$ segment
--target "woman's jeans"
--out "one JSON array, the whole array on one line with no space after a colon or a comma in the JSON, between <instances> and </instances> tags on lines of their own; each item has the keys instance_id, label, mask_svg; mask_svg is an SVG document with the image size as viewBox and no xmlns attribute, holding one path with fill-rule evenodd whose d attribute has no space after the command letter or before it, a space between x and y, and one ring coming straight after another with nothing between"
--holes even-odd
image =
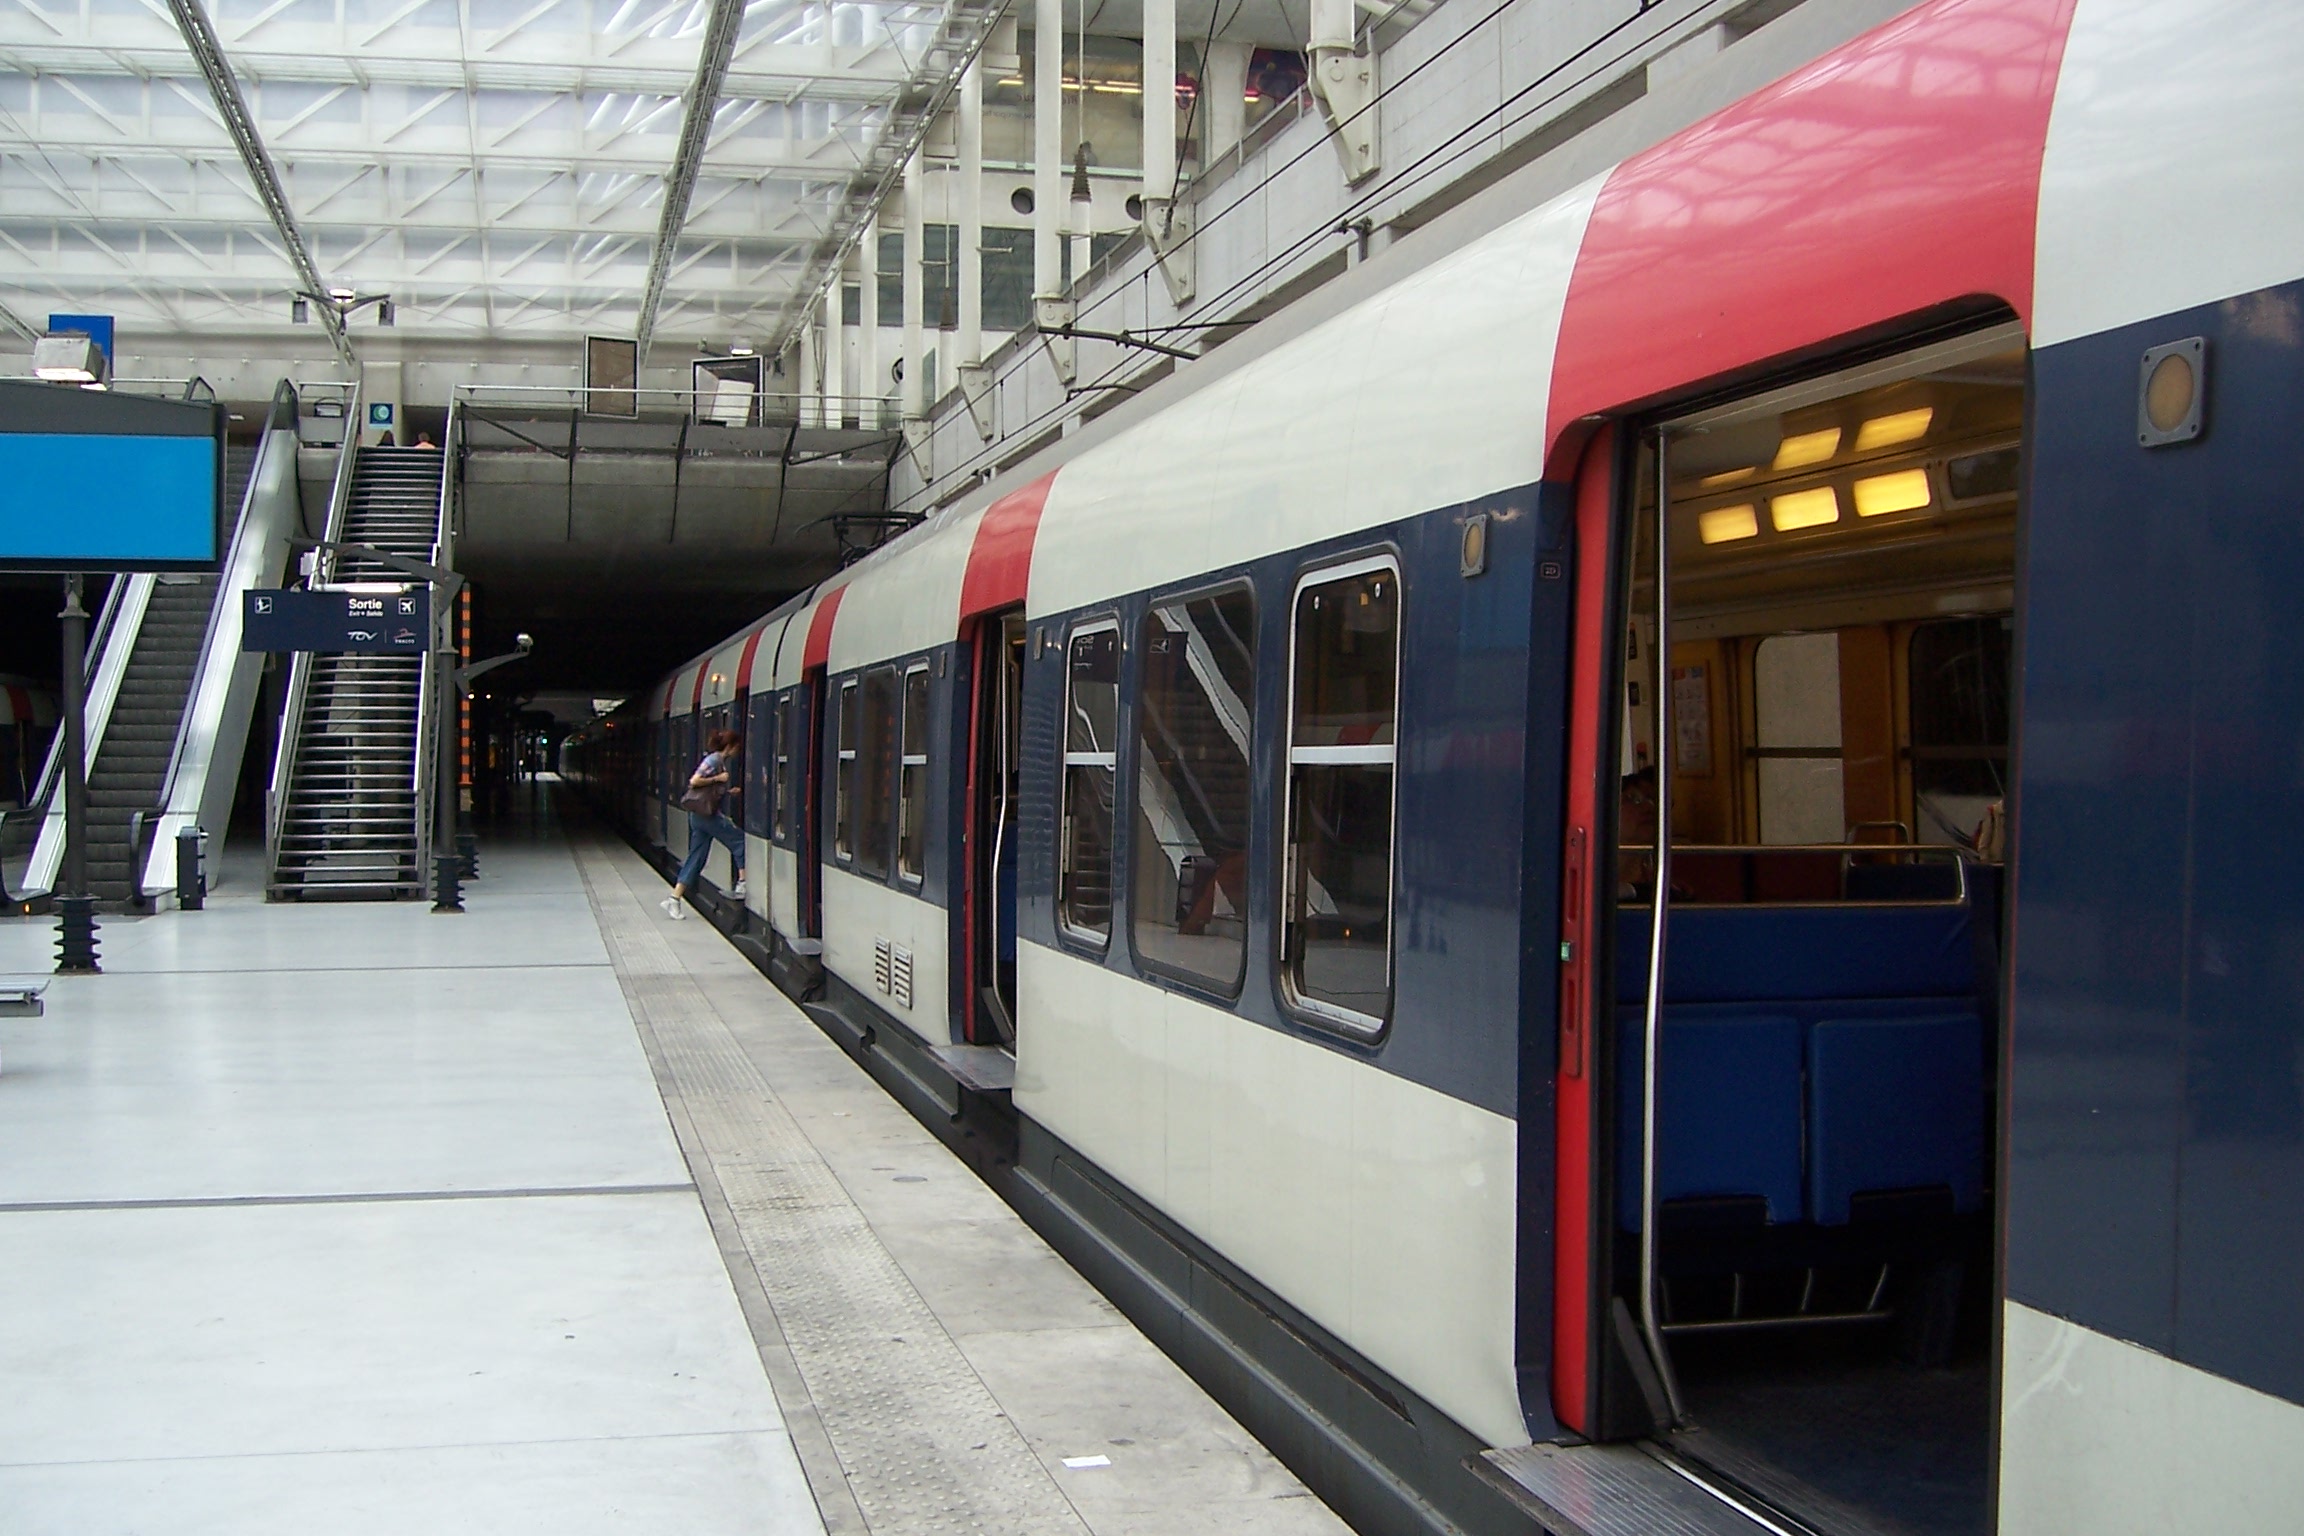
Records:
<instances>
[{"instance_id":1,"label":"woman's jeans","mask_svg":"<svg viewBox=\"0 0 2304 1536\"><path fill-rule=\"evenodd\" d=\"M716 840L729 848L737 880L743 879L745 852L744 835L725 814L717 813L707 816L690 813L690 846L680 869L677 883L684 890L692 889L708 855L712 842Z\"/></svg>"}]
</instances>

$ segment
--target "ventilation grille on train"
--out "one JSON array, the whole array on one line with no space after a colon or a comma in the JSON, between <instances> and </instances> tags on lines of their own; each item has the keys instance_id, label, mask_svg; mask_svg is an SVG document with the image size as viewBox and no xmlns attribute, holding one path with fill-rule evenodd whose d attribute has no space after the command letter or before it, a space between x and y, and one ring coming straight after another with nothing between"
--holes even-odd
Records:
<instances>
[{"instance_id":1,"label":"ventilation grille on train","mask_svg":"<svg viewBox=\"0 0 2304 1536\"><path fill-rule=\"evenodd\" d=\"M896 1006L909 1010L913 1001L913 952L906 947L893 945L887 938L877 938L874 945L873 980L876 989L889 997Z\"/></svg>"}]
</instances>

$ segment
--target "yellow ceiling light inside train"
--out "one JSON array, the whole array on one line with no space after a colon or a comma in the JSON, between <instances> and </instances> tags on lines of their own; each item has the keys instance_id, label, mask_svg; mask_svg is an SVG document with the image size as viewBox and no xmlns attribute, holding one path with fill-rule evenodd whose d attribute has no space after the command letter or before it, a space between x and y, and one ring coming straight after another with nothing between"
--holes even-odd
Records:
<instances>
[{"instance_id":1,"label":"yellow ceiling light inside train","mask_svg":"<svg viewBox=\"0 0 2304 1536\"><path fill-rule=\"evenodd\" d=\"M1834 426L1782 438L1771 467L1777 471L1795 470L1826 462L1837 452L1841 436L1841 427Z\"/></svg>"},{"instance_id":2,"label":"yellow ceiling light inside train","mask_svg":"<svg viewBox=\"0 0 2304 1536\"><path fill-rule=\"evenodd\" d=\"M1853 487L1853 499L1857 516L1869 518L1928 507L1933 497L1927 471L1921 467L1857 480Z\"/></svg>"},{"instance_id":3,"label":"yellow ceiling light inside train","mask_svg":"<svg viewBox=\"0 0 2304 1536\"><path fill-rule=\"evenodd\" d=\"M1932 422L1934 408L1926 406L1865 420L1860 426L1854 447L1860 453L1917 441L1926 435Z\"/></svg>"},{"instance_id":4,"label":"yellow ceiling light inside train","mask_svg":"<svg viewBox=\"0 0 2304 1536\"><path fill-rule=\"evenodd\" d=\"M1832 524L1840 518L1836 490L1827 486L1785 494L1771 498L1769 503L1771 524L1777 532L1789 532Z\"/></svg>"},{"instance_id":5,"label":"yellow ceiling light inside train","mask_svg":"<svg viewBox=\"0 0 2304 1536\"><path fill-rule=\"evenodd\" d=\"M1706 510L1698 514L1697 523L1700 540L1705 546L1756 537L1759 531L1756 505L1747 503L1733 506Z\"/></svg>"}]
</instances>

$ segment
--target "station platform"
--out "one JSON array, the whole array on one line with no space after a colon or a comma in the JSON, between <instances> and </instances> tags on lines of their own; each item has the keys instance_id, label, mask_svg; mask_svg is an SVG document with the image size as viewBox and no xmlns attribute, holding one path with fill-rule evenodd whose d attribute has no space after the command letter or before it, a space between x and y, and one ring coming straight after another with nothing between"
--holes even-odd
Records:
<instances>
[{"instance_id":1,"label":"station platform","mask_svg":"<svg viewBox=\"0 0 2304 1536\"><path fill-rule=\"evenodd\" d=\"M264 904L254 877L223 884L203 912L103 920L103 976L53 979L44 1019L0 1018L0 1507L11 1536L126 1533L678 1532L683 1533L1342 1533L1343 1525L706 923L666 921L661 878L611 836L559 824L542 798L511 834L485 843L465 914L441 917L420 904ZM0 922L0 976L39 975L52 964L52 922Z\"/></svg>"}]
</instances>

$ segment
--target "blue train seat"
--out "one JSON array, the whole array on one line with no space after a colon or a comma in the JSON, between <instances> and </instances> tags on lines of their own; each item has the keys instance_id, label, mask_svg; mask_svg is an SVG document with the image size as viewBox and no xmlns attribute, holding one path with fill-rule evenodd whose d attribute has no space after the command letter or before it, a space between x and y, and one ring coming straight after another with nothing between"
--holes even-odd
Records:
<instances>
[{"instance_id":1,"label":"blue train seat","mask_svg":"<svg viewBox=\"0 0 2304 1536\"><path fill-rule=\"evenodd\" d=\"M1668 933L1665 998L1667 1004L1933 997L1968 999L1976 994L1979 976L1974 911L1971 905L1934 902L1908 905L1674 906ZM1650 913L1631 907L1620 913L1616 955L1618 1001L1644 1000Z\"/></svg>"},{"instance_id":2,"label":"blue train seat","mask_svg":"<svg viewBox=\"0 0 2304 1536\"><path fill-rule=\"evenodd\" d=\"M1658 1196L1661 1202L1704 1197L1759 1197L1766 1202L1769 1223L1798 1222L1802 1213L1802 1037L1799 1021L1789 1013L1754 1013L1668 1005L1663 1022L1663 1075L1659 1084ZM1638 1011L1629 1009L1619 1031L1617 1216L1620 1227L1635 1231L1641 1226L1640 1151L1643 1042Z\"/></svg>"},{"instance_id":3,"label":"blue train seat","mask_svg":"<svg viewBox=\"0 0 2304 1536\"><path fill-rule=\"evenodd\" d=\"M1956 1212L1981 1207L1985 1108L1983 1092L1985 1033L1979 1014L1965 1008L1913 1017L1823 1018L1807 1027L1808 1213L1820 1226L1848 1223L1853 1196L1874 1192L1948 1187Z\"/></svg>"}]
</instances>

